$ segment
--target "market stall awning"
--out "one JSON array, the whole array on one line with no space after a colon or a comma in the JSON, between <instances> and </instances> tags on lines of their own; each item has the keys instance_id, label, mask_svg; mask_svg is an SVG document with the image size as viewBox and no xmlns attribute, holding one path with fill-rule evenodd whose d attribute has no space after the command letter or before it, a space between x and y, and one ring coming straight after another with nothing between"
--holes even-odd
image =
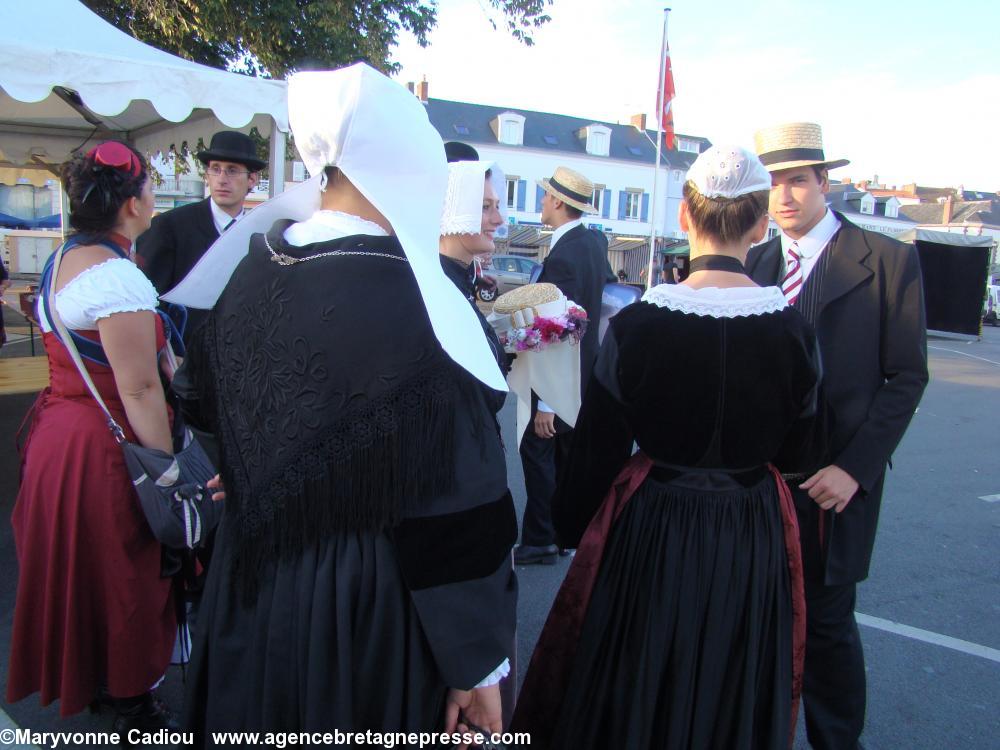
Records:
<instances>
[{"instance_id":1,"label":"market stall awning","mask_svg":"<svg viewBox=\"0 0 1000 750\"><path fill-rule=\"evenodd\" d=\"M155 153L186 142L194 147L199 137L207 143L213 131L234 128L246 132L253 126L265 137L274 129L288 131L286 82L244 76L201 65L150 47L109 24L75 0L34 0L30 2L0 2L0 168L50 169L93 140L115 136L130 139L142 150ZM280 142L282 167L284 139L271 139Z\"/></svg>"}]
</instances>

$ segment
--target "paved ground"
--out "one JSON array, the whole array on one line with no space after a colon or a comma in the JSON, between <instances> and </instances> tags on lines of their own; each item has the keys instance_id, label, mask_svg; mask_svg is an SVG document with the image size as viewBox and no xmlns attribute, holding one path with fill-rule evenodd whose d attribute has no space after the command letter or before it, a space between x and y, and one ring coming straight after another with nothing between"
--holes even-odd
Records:
<instances>
[{"instance_id":1,"label":"paved ground","mask_svg":"<svg viewBox=\"0 0 1000 750\"><path fill-rule=\"evenodd\" d=\"M871 578L858 588L869 679L869 708L865 744L869 750L992 750L1000 745L1000 550L1000 328L987 328L981 341L933 336L929 342L932 380L919 411L897 454L887 483ZM8 522L16 486L16 467L10 439L31 400L29 396L0 399L0 616L0 654L8 651L16 566ZM563 559L556 566L520 569L519 648L521 677L552 599L570 561ZM34 697L15 705L0 704L15 723L38 730L105 729L110 718L82 715L59 721L55 707L40 710ZM525 497L517 451L508 449L510 485L520 510ZM181 705L181 674L172 668L163 690L168 701ZM513 447L514 411L509 403L503 414L506 445ZM0 659L0 682L6 683L6 658ZM800 731L795 748L807 748Z\"/></svg>"}]
</instances>

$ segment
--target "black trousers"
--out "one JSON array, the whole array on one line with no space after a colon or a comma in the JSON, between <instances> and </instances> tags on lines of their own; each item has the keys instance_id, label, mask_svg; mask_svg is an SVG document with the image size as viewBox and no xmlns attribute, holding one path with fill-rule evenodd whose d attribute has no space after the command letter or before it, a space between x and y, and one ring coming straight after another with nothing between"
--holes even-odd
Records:
<instances>
[{"instance_id":1,"label":"black trousers","mask_svg":"<svg viewBox=\"0 0 1000 750\"><path fill-rule=\"evenodd\" d=\"M793 493L799 525L803 559L807 622L806 649L803 685L803 701L808 742L814 750L856 750L864 726L866 707L866 681L863 650L854 613L856 601L856 584L828 585L824 583L824 555L820 540L819 518L822 512L808 494L793 487Z\"/></svg>"},{"instance_id":2,"label":"black trousers","mask_svg":"<svg viewBox=\"0 0 1000 750\"><path fill-rule=\"evenodd\" d=\"M555 543L556 538L551 515L551 501L555 488L559 467L566 464L573 431L565 429L553 438L539 438L534 431L533 425L530 421L519 448L525 482L527 499L522 522L521 543L530 546L546 546ZM557 419L557 431L561 421Z\"/></svg>"}]
</instances>

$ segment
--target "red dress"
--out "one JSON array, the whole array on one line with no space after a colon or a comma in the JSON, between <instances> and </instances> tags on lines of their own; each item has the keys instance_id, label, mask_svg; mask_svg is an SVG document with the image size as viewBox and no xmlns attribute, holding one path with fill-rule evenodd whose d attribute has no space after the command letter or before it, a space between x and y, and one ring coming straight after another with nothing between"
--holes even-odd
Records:
<instances>
[{"instance_id":1,"label":"red dress","mask_svg":"<svg viewBox=\"0 0 1000 750\"><path fill-rule=\"evenodd\" d=\"M12 517L19 572L7 690L7 702L15 702L37 691L43 706L59 698L61 716L72 715L89 705L102 685L114 697L132 697L147 692L168 668L177 629L170 579L159 578L161 546L150 531L129 478L121 451L106 425L106 419L61 343L51 332L43 336L49 364L50 384L39 396L34 408L34 421L22 455L22 479ZM130 440L134 440L110 368L84 360L98 390ZM157 347L164 345L162 326L157 318ZM99 340L97 332L81 331L83 335Z\"/></svg>"}]
</instances>

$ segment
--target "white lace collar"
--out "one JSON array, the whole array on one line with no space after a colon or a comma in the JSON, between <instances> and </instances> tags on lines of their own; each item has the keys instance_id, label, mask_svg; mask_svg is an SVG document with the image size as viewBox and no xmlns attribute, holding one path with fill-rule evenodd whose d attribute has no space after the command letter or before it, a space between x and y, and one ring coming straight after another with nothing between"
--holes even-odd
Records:
<instances>
[{"instance_id":1,"label":"white lace collar","mask_svg":"<svg viewBox=\"0 0 1000 750\"><path fill-rule=\"evenodd\" d=\"M662 284L648 289L641 300L669 309L684 313L721 318L742 317L777 312L787 307L787 302L779 287L747 287L725 288L710 287L695 289L682 285Z\"/></svg>"},{"instance_id":2,"label":"white lace collar","mask_svg":"<svg viewBox=\"0 0 1000 750\"><path fill-rule=\"evenodd\" d=\"M292 225L284 232L284 239L293 246L299 246L328 241L354 235L388 236L387 232L379 225L363 218L338 211L318 210L307 220Z\"/></svg>"}]
</instances>

